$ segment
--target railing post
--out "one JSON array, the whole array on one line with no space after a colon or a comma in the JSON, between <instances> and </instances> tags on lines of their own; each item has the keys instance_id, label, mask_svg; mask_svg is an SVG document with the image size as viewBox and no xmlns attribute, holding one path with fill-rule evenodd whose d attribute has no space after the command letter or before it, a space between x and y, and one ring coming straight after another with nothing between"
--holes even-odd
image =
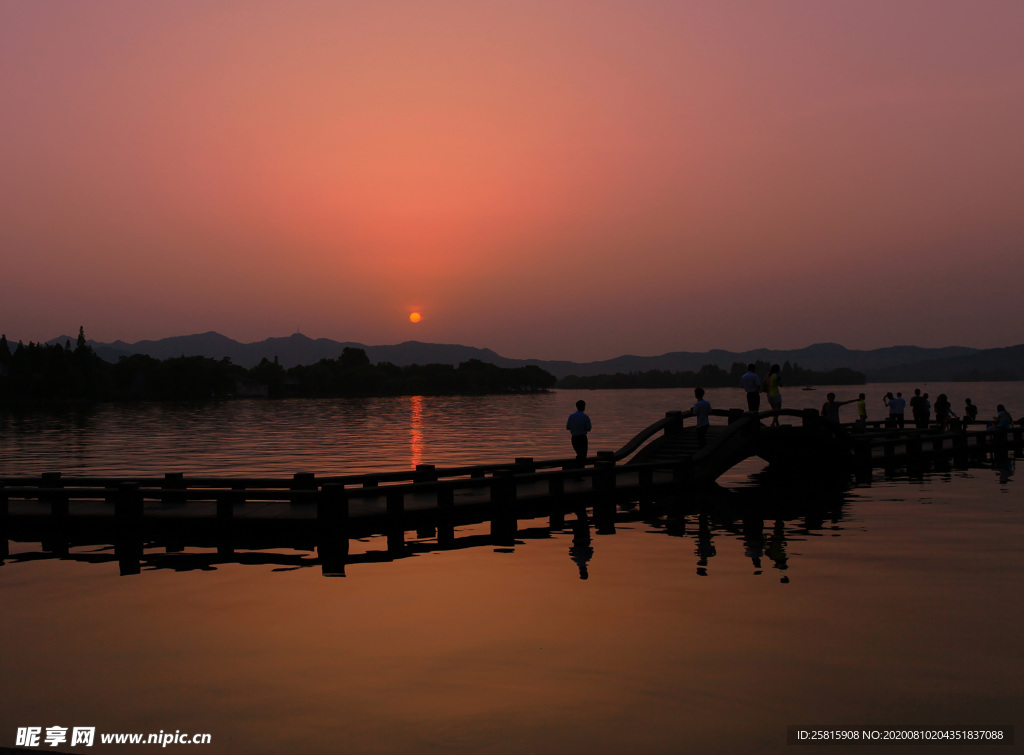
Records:
<instances>
[{"instance_id":1,"label":"railing post","mask_svg":"<svg viewBox=\"0 0 1024 755\"><path fill-rule=\"evenodd\" d=\"M742 419L746 413L743 409L732 408L728 410L728 424L733 424L738 421Z\"/></svg>"},{"instance_id":2,"label":"railing post","mask_svg":"<svg viewBox=\"0 0 1024 755\"><path fill-rule=\"evenodd\" d=\"M293 492L304 491L313 491L317 490L317 485L314 473L294 473L293 480L290 488ZM291 495L291 503L294 505L303 500L302 495Z\"/></svg>"},{"instance_id":3,"label":"railing post","mask_svg":"<svg viewBox=\"0 0 1024 755\"><path fill-rule=\"evenodd\" d=\"M216 498L216 525L218 554L228 556L234 552L232 537L233 533L234 506L235 502L244 499L244 484L228 490L221 491Z\"/></svg>"},{"instance_id":4,"label":"railing post","mask_svg":"<svg viewBox=\"0 0 1024 755\"><path fill-rule=\"evenodd\" d=\"M638 482L639 488L637 501L638 509L642 516L647 516L650 512L654 499L651 489L654 485L654 471L648 468L639 470L638 475Z\"/></svg>"},{"instance_id":5,"label":"railing post","mask_svg":"<svg viewBox=\"0 0 1024 755\"><path fill-rule=\"evenodd\" d=\"M417 464L413 476L413 483L436 483L438 479L435 465L431 464ZM425 539L435 537L436 533L436 527L433 523L421 522L416 526L416 537L420 539Z\"/></svg>"},{"instance_id":6,"label":"railing post","mask_svg":"<svg viewBox=\"0 0 1024 755\"><path fill-rule=\"evenodd\" d=\"M490 490L492 511L491 524L491 536L496 544L509 545L514 543L514 539L517 528L517 520L515 516L515 506L517 498L516 480L513 472L506 470L496 470L492 476L492 481Z\"/></svg>"},{"instance_id":7,"label":"railing post","mask_svg":"<svg viewBox=\"0 0 1024 755\"><path fill-rule=\"evenodd\" d=\"M671 421L664 427L664 435L670 435L675 434L683 431L684 427L684 421L682 417L682 411L678 410L666 411L665 418Z\"/></svg>"},{"instance_id":8,"label":"railing post","mask_svg":"<svg viewBox=\"0 0 1024 755\"><path fill-rule=\"evenodd\" d=\"M69 498L63 491L63 483L60 472L50 472L41 474L39 500L49 504L52 523L52 533L44 547L57 555L62 557L67 555L69 547L67 529L69 510Z\"/></svg>"},{"instance_id":9,"label":"railing post","mask_svg":"<svg viewBox=\"0 0 1024 755\"><path fill-rule=\"evenodd\" d=\"M186 492L186 487L183 473L178 472L165 473L163 486L164 494L161 500L165 503L175 503L173 504L185 503L187 499Z\"/></svg>"},{"instance_id":10,"label":"railing post","mask_svg":"<svg viewBox=\"0 0 1024 755\"><path fill-rule=\"evenodd\" d=\"M345 576L345 568L349 552L349 499L343 484L330 483L324 485L317 498L318 552L323 576Z\"/></svg>"},{"instance_id":11,"label":"railing post","mask_svg":"<svg viewBox=\"0 0 1024 755\"><path fill-rule=\"evenodd\" d=\"M592 483L594 491L610 490L614 490L615 486L615 463L614 452L603 451L598 453L595 465L595 472Z\"/></svg>"},{"instance_id":12,"label":"railing post","mask_svg":"<svg viewBox=\"0 0 1024 755\"><path fill-rule=\"evenodd\" d=\"M431 464L421 464L416 465L414 474L413 481L418 483L423 482L432 482L437 481L438 478L435 465Z\"/></svg>"},{"instance_id":13,"label":"railing post","mask_svg":"<svg viewBox=\"0 0 1024 755\"><path fill-rule=\"evenodd\" d=\"M387 524L387 534L388 552L393 557L403 556L405 535L404 526L404 494L402 490L397 490L388 490L386 496Z\"/></svg>"},{"instance_id":14,"label":"railing post","mask_svg":"<svg viewBox=\"0 0 1024 755\"><path fill-rule=\"evenodd\" d=\"M533 474L536 470L535 462L533 457L516 457L514 463L517 472L525 474Z\"/></svg>"},{"instance_id":15,"label":"railing post","mask_svg":"<svg viewBox=\"0 0 1024 755\"><path fill-rule=\"evenodd\" d=\"M454 546L455 539L454 534L454 483L448 482L438 485L437 492L438 522L437 527L437 541L440 548L450 548Z\"/></svg>"},{"instance_id":16,"label":"railing post","mask_svg":"<svg viewBox=\"0 0 1024 755\"><path fill-rule=\"evenodd\" d=\"M45 499L51 506L51 515L55 522L64 523L69 515L68 507L69 503L67 495L62 492L63 488L62 476L60 472L48 472L41 475L40 489L46 489Z\"/></svg>"},{"instance_id":17,"label":"railing post","mask_svg":"<svg viewBox=\"0 0 1024 755\"><path fill-rule=\"evenodd\" d=\"M143 517L143 497L137 482L123 482L119 484L115 501L115 516L119 530L123 532L137 530Z\"/></svg>"}]
</instances>

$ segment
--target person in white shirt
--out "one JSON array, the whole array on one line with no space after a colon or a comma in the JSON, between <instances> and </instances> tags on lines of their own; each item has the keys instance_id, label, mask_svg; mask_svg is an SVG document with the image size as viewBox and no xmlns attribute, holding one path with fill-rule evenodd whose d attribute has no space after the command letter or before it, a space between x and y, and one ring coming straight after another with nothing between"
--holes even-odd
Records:
<instances>
[{"instance_id":1,"label":"person in white shirt","mask_svg":"<svg viewBox=\"0 0 1024 755\"><path fill-rule=\"evenodd\" d=\"M761 382L755 371L757 365L753 364L748 364L748 371L740 378L740 386L746 393L748 411L753 412L759 411L760 401L760 392Z\"/></svg>"},{"instance_id":2,"label":"person in white shirt","mask_svg":"<svg viewBox=\"0 0 1024 755\"><path fill-rule=\"evenodd\" d=\"M710 403L704 399L705 392L703 388L697 387L694 391L696 402L693 406L692 410L697 422L696 430L697 432L698 448L704 448L706 444L706 439L709 428L709 420L711 409Z\"/></svg>"}]
</instances>

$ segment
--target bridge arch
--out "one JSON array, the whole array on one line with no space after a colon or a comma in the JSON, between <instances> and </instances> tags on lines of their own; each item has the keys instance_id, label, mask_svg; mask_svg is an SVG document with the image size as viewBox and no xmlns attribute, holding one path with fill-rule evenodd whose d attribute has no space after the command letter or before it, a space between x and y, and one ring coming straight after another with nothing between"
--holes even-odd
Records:
<instances>
[{"instance_id":1,"label":"bridge arch","mask_svg":"<svg viewBox=\"0 0 1024 755\"><path fill-rule=\"evenodd\" d=\"M728 419L727 425L713 424L705 448L698 448L695 425L686 425L685 420L693 417L692 410L666 413L666 417L642 431L614 454L616 462L628 458L627 464L684 468L695 481L713 481L741 462L753 457L760 457L774 467L804 472L812 472L822 469L834 470L837 465L847 465L853 460L853 445L848 433L841 427L822 418L813 410L782 410L748 413L741 410L712 410L712 416ZM767 427L762 422L780 416L798 417L801 424Z\"/></svg>"}]
</instances>

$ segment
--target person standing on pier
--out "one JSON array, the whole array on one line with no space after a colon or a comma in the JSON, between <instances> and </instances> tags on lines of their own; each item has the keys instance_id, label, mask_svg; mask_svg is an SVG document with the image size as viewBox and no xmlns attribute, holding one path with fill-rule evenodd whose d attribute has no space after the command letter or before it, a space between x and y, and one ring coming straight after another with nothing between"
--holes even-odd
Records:
<instances>
[{"instance_id":1,"label":"person standing on pier","mask_svg":"<svg viewBox=\"0 0 1024 755\"><path fill-rule=\"evenodd\" d=\"M853 399L837 402L835 393L831 392L827 394L827 400L821 409L821 416L825 419L836 423L840 423L839 410L841 406L855 402L858 399Z\"/></svg>"},{"instance_id":2,"label":"person standing on pier","mask_svg":"<svg viewBox=\"0 0 1024 755\"><path fill-rule=\"evenodd\" d=\"M895 398L891 398L889 404L891 413L894 417L896 427L902 429L905 425L905 415L906 401L902 396L902 392L897 392Z\"/></svg>"},{"instance_id":3,"label":"person standing on pier","mask_svg":"<svg viewBox=\"0 0 1024 755\"><path fill-rule=\"evenodd\" d=\"M755 371L757 365L749 363L747 371L740 379L740 386L746 392L746 396L748 411L753 412L759 411L761 382Z\"/></svg>"},{"instance_id":4,"label":"person standing on pier","mask_svg":"<svg viewBox=\"0 0 1024 755\"><path fill-rule=\"evenodd\" d=\"M698 386L694 391L696 402L692 408L693 414L697 422L696 431L699 450L706 446L706 440L709 429L709 420L711 409L710 403L704 398L705 394L705 390Z\"/></svg>"},{"instance_id":5,"label":"person standing on pier","mask_svg":"<svg viewBox=\"0 0 1024 755\"><path fill-rule=\"evenodd\" d=\"M965 403L963 421L964 427L966 427L968 423L975 422L977 418L978 411L977 406L973 404L971 398L966 398Z\"/></svg>"},{"instance_id":6,"label":"person standing on pier","mask_svg":"<svg viewBox=\"0 0 1024 755\"><path fill-rule=\"evenodd\" d=\"M860 393L856 402L858 416L857 421L857 427L862 431L866 430L867 417L866 398L866 393Z\"/></svg>"},{"instance_id":7,"label":"person standing on pier","mask_svg":"<svg viewBox=\"0 0 1024 755\"><path fill-rule=\"evenodd\" d=\"M936 422L943 431L948 430L950 425L950 419L956 417L952 410L951 405L946 394L943 393L938 396L934 405L935 410Z\"/></svg>"},{"instance_id":8,"label":"person standing on pier","mask_svg":"<svg viewBox=\"0 0 1024 755\"><path fill-rule=\"evenodd\" d=\"M780 410L782 405L781 390L782 385L781 380L780 365L773 364L766 379L766 389L768 402L772 410L776 411ZM780 425L778 415L774 415L770 426L775 427Z\"/></svg>"},{"instance_id":9,"label":"person standing on pier","mask_svg":"<svg viewBox=\"0 0 1024 755\"><path fill-rule=\"evenodd\" d=\"M915 389L914 395L910 400L910 405L916 428L922 429L927 428L929 411L926 398L921 395L920 389Z\"/></svg>"},{"instance_id":10,"label":"person standing on pier","mask_svg":"<svg viewBox=\"0 0 1024 755\"><path fill-rule=\"evenodd\" d=\"M588 434L592 428L591 420L585 412L586 404L584 400L577 400L576 405L577 412L571 413L567 421L566 428L570 433L572 446L576 453L577 461L585 464L588 452Z\"/></svg>"},{"instance_id":11,"label":"person standing on pier","mask_svg":"<svg viewBox=\"0 0 1024 755\"><path fill-rule=\"evenodd\" d=\"M892 392L887 392L883 398L883 403L888 409L888 417L886 423L886 428L895 428L896 426L895 398Z\"/></svg>"}]
</instances>

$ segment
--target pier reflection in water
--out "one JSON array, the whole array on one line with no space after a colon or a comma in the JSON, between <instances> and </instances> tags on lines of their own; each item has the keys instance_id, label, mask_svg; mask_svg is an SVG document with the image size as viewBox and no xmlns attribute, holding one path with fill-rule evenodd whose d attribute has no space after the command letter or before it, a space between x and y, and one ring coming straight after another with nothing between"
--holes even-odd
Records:
<instances>
[{"instance_id":1,"label":"pier reflection in water","mask_svg":"<svg viewBox=\"0 0 1024 755\"><path fill-rule=\"evenodd\" d=\"M231 528L199 528L169 520L143 537L140 529L123 527L93 528L80 533L58 518L21 529L44 534L36 550L21 541L14 546L7 561L16 564L52 558L96 564L117 564L122 577L165 568L175 571L210 570L229 563L297 569L318 567L325 576L345 576L347 566L390 561L433 553L482 547L510 553L530 539L571 537L570 556L583 580L588 577L588 564L595 552L594 538L643 525L649 533L693 540L698 574L708 576L709 559L715 555L714 535L737 538L759 575L766 551L779 569L785 569L787 529L801 536L829 527L841 529L847 480L826 477L810 484L794 480L727 489L716 485L681 489L670 497L615 504L605 501L598 494L569 505L551 498L548 517L520 520L506 507L481 508L478 522L443 528L389 519L378 534L345 540L341 547L330 531L333 524L312 519L280 519L273 529L262 528L243 533ZM117 538L110 544L98 539L106 532L117 532ZM773 532L765 535L766 517ZM532 510L544 507L533 503Z\"/></svg>"},{"instance_id":2,"label":"pier reflection in water","mask_svg":"<svg viewBox=\"0 0 1024 755\"><path fill-rule=\"evenodd\" d=\"M787 527L799 536L823 527L820 511L789 522L781 518L767 523L772 532L765 535L765 520L748 511L741 522L732 521L720 494L715 504L700 507L703 512L687 514L668 501L646 504L643 515L637 506L622 506L613 520L603 520L583 508L555 517L516 522L516 529L506 533L495 529L494 523L456 527L454 538L441 545L434 530L420 531L415 539L400 541L398 545L384 534L352 541L347 559L340 566L380 563L455 550L489 547L511 553L531 539L571 537L570 558L577 564L582 579L587 578L587 564L595 554L594 536L609 535L645 524L648 532L693 540L699 574L707 574L708 559L715 554L713 537L741 537L744 551L761 570L761 555L770 551L777 565L783 562ZM49 543L10 543L9 565L51 559L94 564L120 565L122 577L165 568L173 571L210 570L228 564L324 569L326 574L345 576L336 561L328 573L323 557L313 545L296 550L290 537L276 546L264 536L260 548L232 547L211 548L205 543L192 545L179 535L171 541L155 540L72 546L55 553ZM837 528L839 518L829 520ZM673 508L672 513L653 514Z\"/></svg>"}]
</instances>

